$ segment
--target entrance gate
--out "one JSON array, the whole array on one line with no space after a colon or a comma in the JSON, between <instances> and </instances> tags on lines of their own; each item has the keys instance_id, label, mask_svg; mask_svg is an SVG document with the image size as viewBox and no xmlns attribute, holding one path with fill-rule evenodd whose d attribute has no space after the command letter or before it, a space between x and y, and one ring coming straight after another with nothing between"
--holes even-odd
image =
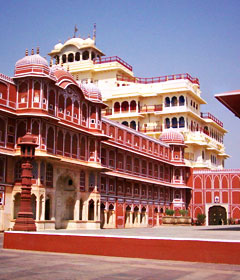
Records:
<instances>
[{"instance_id":1,"label":"entrance gate","mask_svg":"<svg viewBox=\"0 0 240 280\"><path fill-rule=\"evenodd\" d=\"M227 220L226 209L224 207L220 206L214 206L209 208L208 217L209 225L220 225L227 224Z\"/></svg>"}]
</instances>

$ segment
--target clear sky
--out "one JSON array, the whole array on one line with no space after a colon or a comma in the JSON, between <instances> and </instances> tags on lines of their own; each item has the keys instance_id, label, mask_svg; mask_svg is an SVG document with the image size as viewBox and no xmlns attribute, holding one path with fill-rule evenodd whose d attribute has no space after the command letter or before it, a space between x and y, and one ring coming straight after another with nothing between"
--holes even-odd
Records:
<instances>
[{"instance_id":1,"label":"clear sky","mask_svg":"<svg viewBox=\"0 0 240 280\"><path fill-rule=\"evenodd\" d=\"M97 23L97 46L108 56L117 55L133 66L135 75L141 77L148 77L182 73L187 73L199 78L203 97L209 105L203 105L201 111L205 112L209 111L223 122L225 127L229 132L225 137L226 152L232 156L226 163L226 168L240 168L240 121L236 117L214 98L214 94L236 89L240 89L240 0L153 0L132 0L124 1L105 0L49 1L14 0L8 1L0 0L0 72L13 77L14 63L25 55L25 49L40 47L40 55L46 56L60 39L62 43L73 35L74 27L76 23L82 37L92 36L93 24Z\"/></svg>"}]
</instances>

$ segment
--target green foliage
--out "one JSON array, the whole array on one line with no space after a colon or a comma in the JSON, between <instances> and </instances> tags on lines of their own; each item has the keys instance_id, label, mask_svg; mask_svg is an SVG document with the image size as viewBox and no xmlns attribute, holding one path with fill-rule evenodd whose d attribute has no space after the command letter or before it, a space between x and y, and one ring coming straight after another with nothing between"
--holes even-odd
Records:
<instances>
[{"instance_id":1,"label":"green foliage","mask_svg":"<svg viewBox=\"0 0 240 280\"><path fill-rule=\"evenodd\" d=\"M173 216L175 212L174 210L170 209L166 209L165 212L166 215L169 216Z\"/></svg>"},{"instance_id":2,"label":"green foliage","mask_svg":"<svg viewBox=\"0 0 240 280\"><path fill-rule=\"evenodd\" d=\"M198 214L197 217L197 224L201 225L205 223L206 215L204 214Z\"/></svg>"},{"instance_id":3,"label":"green foliage","mask_svg":"<svg viewBox=\"0 0 240 280\"><path fill-rule=\"evenodd\" d=\"M183 216L187 216L188 214L188 210L182 209L183 210L179 210L180 215Z\"/></svg>"}]
</instances>

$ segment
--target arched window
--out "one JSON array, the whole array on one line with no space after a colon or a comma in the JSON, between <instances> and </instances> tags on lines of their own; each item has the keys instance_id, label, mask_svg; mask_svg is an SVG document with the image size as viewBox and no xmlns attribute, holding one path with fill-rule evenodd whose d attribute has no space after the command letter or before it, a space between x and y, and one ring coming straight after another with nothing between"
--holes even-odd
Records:
<instances>
[{"instance_id":1,"label":"arched window","mask_svg":"<svg viewBox=\"0 0 240 280\"><path fill-rule=\"evenodd\" d=\"M117 153L117 158L116 156L117 161L116 159L117 163L117 168L122 170L123 168L123 154L121 153Z\"/></svg>"},{"instance_id":2,"label":"arched window","mask_svg":"<svg viewBox=\"0 0 240 280\"><path fill-rule=\"evenodd\" d=\"M130 128L134 129L135 131L136 129L136 122L135 121L131 121L130 124Z\"/></svg>"},{"instance_id":3,"label":"arched window","mask_svg":"<svg viewBox=\"0 0 240 280\"><path fill-rule=\"evenodd\" d=\"M64 55L66 54L62 55L62 62L65 63L66 63L66 55Z\"/></svg>"},{"instance_id":4,"label":"arched window","mask_svg":"<svg viewBox=\"0 0 240 280\"><path fill-rule=\"evenodd\" d=\"M95 59L96 56L94 52L91 53L92 57L92 60Z\"/></svg>"},{"instance_id":5,"label":"arched window","mask_svg":"<svg viewBox=\"0 0 240 280\"><path fill-rule=\"evenodd\" d=\"M87 108L85 102L82 106L82 121L85 122L87 121Z\"/></svg>"},{"instance_id":6,"label":"arched window","mask_svg":"<svg viewBox=\"0 0 240 280\"><path fill-rule=\"evenodd\" d=\"M92 140L90 142L90 148L89 146L90 150L90 159L95 159L95 142L96 141Z\"/></svg>"},{"instance_id":7,"label":"arched window","mask_svg":"<svg viewBox=\"0 0 240 280\"><path fill-rule=\"evenodd\" d=\"M115 102L114 107L114 113L116 113L120 112L120 103L119 102Z\"/></svg>"},{"instance_id":8,"label":"arched window","mask_svg":"<svg viewBox=\"0 0 240 280\"><path fill-rule=\"evenodd\" d=\"M172 96L171 102L171 106L177 106L177 98L175 95L173 98Z\"/></svg>"},{"instance_id":9,"label":"arched window","mask_svg":"<svg viewBox=\"0 0 240 280\"><path fill-rule=\"evenodd\" d=\"M33 102L39 102L40 100L40 83L39 82L35 82L34 85L34 93Z\"/></svg>"},{"instance_id":10,"label":"arched window","mask_svg":"<svg viewBox=\"0 0 240 280\"><path fill-rule=\"evenodd\" d=\"M75 133L74 136L72 138L72 156L73 158L77 158L78 145L76 144L78 143L77 139L78 141L77 136Z\"/></svg>"},{"instance_id":11,"label":"arched window","mask_svg":"<svg viewBox=\"0 0 240 280\"><path fill-rule=\"evenodd\" d=\"M58 104L59 112L62 113L64 112L64 97L61 93L59 96L59 100Z\"/></svg>"},{"instance_id":12,"label":"arched window","mask_svg":"<svg viewBox=\"0 0 240 280\"><path fill-rule=\"evenodd\" d=\"M26 134L26 124L23 120L22 122L18 123L17 128L17 138L22 137ZM0 119L0 121L1 120L3 119ZM1 125L1 121L0 122Z\"/></svg>"},{"instance_id":13,"label":"arched window","mask_svg":"<svg viewBox=\"0 0 240 280\"><path fill-rule=\"evenodd\" d=\"M81 137L80 148L80 158L83 160L85 160L86 156L86 144L85 137Z\"/></svg>"},{"instance_id":14,"label":"arched window","mask_svg":"<svg viewBox=\"0 0 240 280\"><path fill-rule=\"evenodd\" d=\"M180 96L179 99L179 106L184 106L185 104L185 100L184 96Z\"/></svg>"},{"instance_id":15,"label":"arched window","mask_svg":"<svg viewBox=\"0 0 240 280\"><path fill-rule=\"evenodd\" d=\"M40 135L39 134L39 123L36 121L35 120L32 124L32 134L36 136Z\"/></svg>"},{"instance_id":16,"label":"arched window","mask_svg":"<svg viewBox=\"0 0 240 280\"><path fill-rule=\"evenodd\" d=\"M52 187L53 185L53 168L52 164L48 163L46 166L46 186L48 186Z\"/></svg>"},{"instance_id":17,"label":"arched window","mask_svg":"<svg viewBox=\"0 0 240 280\"><path fill-rule=\"evenodd\" d=\"M66 115L68 116L72 116L72 101L70 97L68 97L66 101Z\"/></svg>"},{"instance_id":18,"label":"arched window","mask_svg":"<svg viewBox=\"0 0 240 280\"><path fill-rule=\"evenodd\" d=\"M26 83L22 83L19 87L19 96L18 101L19 103L23 103L27 102L27 98L28 88Z\"/></svg>"},{"instance_id":19,"label":"arched window","mask_svg":"<svg viewBox=\"0 0 240 280\"><path fill-rule=\"evenodd\" d=\"M55 108L55 93L52 89L49 93L49 102L48 106L49 104L48 108L51 113L52 110L52 114Z\"/></svg>"},{"instance_id":20,"label":"arched window","mask_svg":"<svg viewBox=\"0 0 240 280\"><path fill-rule=\"evenodd\" d=\"M94 201L91 199L89 202L88 216L88 220L94 220Z\"/></svg>"},{"instance_id":21,"label":"arched window","mask_svg":"<svg viewBox=\"0 0 240 280\"><path fill-rule=\"evenodd\" d=\"M45 220L50 220L51 216L51 199L48 195L46 198L45 207Z\"/></svg>"},{"instance_id":22,"label":"arched window","mask_svg":"<svg viewBox=\"0 0 240 280\"><path fill-rule=\"evenodd\" d=\"M80 189L81 191L85 191L85 172L82 170L80 173Z\"/></svg>"},{"instance_id":23,"label":"arched window","mask_svg":"<svg viewBox=\"0 0 240 280\"><path fill-rule=\"evenodd\" d=\"M78 51L75 55L75 61L80 61L80 53Z\"/></svg>"},{"instance_id":24,"label":"arched window","mask_svg":"<svg viewBox=\"0 0 240 280\"><path fill-rule=\"evenodd\" d=\"M91 123L92 121L93 119L95 123L96 117L96 107L95 106L91 106L91 110L90 114L91 118Z\"/></svg>"},{"instance_id":25,"label":"arched window","mask_svg":"<svg viewBox=\"0 0 240 280\"><path fill-rule=\"evenodd\" d=\"M65 135L64 151L64 155L66 156L70 156L71 150L71 141L72 143L71 139L71 135L67 132Z\"/></svg>"},{"instance_id":26,"label":"arched window","mask_svg":"<svg viewBox=\"0 0 240 280\"><path fill-rule=\"evenodd\" d=\"M95 174L92 172L90 172L89 177L89 190L92 191L94 189L95 185Z\"/></svg>"},{"instance_id":27,"label":"arched window","mask_svg":"<svg viewBox=\"0 0 240 280\"><path fill-rule=\"evenodd\" d=\"M3 120L5 119L0 118L0 142L2 142L2 146L4 144L5 140L6 123L7 122ZM21 122L18 126L18 129L20 129L22 130L17 132L19 133L20 132L24 133L23 135L17 137L19 137L24 136L26 132L25 132L26 130L26 124L22 122ZM20 125L23 124L23 127L19 128L19 126ZM23 128L24 126L25 128Z\"/></svg>"},{"instance_id":28,"label":"arched window","mask_svg":"<svg viewBox=\"0 0 240 280\"><path fill-rule=\"evenodd\" d=\"M103 148L101 150L101 161L102 165L106 166L106 150L107 149Z\"/></svg>"},{"instance_id":29,"label":"arched window","mask_svg":"<svg viewBox=\"0 0 240 280\"><path fill-rule=\"evenodd\" d=\"M43 161L41 161L40 170L40 180L41 184L44 184L45 178L45 162Z\"/></svg>"},{"instance_id":30,"label":"arched window","mask_svg":"<svg viewBox=\"0 0 240 280\"><path fill-rule=\"evenodd\" d=\"M134 160L134 171L135 173L139 173L139 160L140 159L136 158Z\"/></svg>"},{"instance_id":31,"label":"arched window","mask_svg":"<svg viewBox=\"0 0 240 280\"><path fill-rule=\"evenodd\" d=\"M68 54L68 62L73 62L74 61L74 57L73 53L69 53L71 54Z\"/></svg>"},{"instance_id":32,"label":"arched window","mask_svg":"<svg viewBox=\"0 0 240 280\"><path fill-rule=\"evenodd\" d=\"M84 51L82 56L83 60L88 60L89 58L89 52L88 51Z\"/></svg>"},{"instance_id":33,"label":"arched window","mask_svg":"<svg viewBox=\"0 0 240 280\"><path fill-rule=\"evenodd\" d=\"M127 121L123 121L122 124L128 127L128 122Z\"/></svg>"},{"instance_id":34,"label":"arched window","mask_svg":"<svg viewBox=\"0 0 240 280\"><path fill-rule=\"evenodd\" d=\"M173 118L172 119L172 128L177 128L178 126L178 122L176 117L175 117Z\"/></svg>"},{"instance_id":35,"label":"arched window","mask_svg":"<svg viewBox=\"0 0 240 280\"><path fill-rule=\"evenodd\" d=\"M175 169L175 180L180 180L180 170L179 169Z\"/></svg>"},{"instance_id":36,"label":"arched window","mask_svg":"<svg viewBox=\"0 0 240 280\"><path fill-rule=\"evenodd\" d=\"M137 105L135 100L132 100L130 103L130 111L136 111Z\"/></svg>"},{"instance_id":37,"label":"arched window","mask_svg":"<svg viewBox=\"0 0 240 280\"><path fill-rule=\"evenodd\" d=\"M121 103L121 108L122 112L128 112L129 110L129 103L126 101L125 101Z\"/></svg>"},{"instance_id":38,"label":"arched window","mask_svg":"<svg viewBox=\"0 0 240 280\"><path fill-rule=\"evenodd\" d=\"M61 130L59 132L58 130L57 143L57 154L62 155L63 155L63 134Z\"/></svg>"},{"instance_id":39,"label":"arched window","mask_svg":"<svg viewBox=\"0 0 240 280\"><path fill-rule=\"evenodd\" d=\"M79 118L79 105L78 101L75 101L74 104L74 112L73 117L77 119Z\"/></svg>"},{"instance_id":40,"label":"arched window","mask_svg":"<svg viewBox=\"0 0 240 280\"><path fill-rule=\"evenodd\" d=\"M185 127L185 122L184 117L180 117L179 120L179 127L181 128Z\"/></svg>"},{"instance_id":41,"label":"arched window","mask_svg":"<svg viewBox=\"0 0 240 280\"><path fill-rule=\"evenodd\" d=\"M115 167L115 155L114 151L110 151L109 154L109 166L113 168Z\"/></svg>"},{"instance_id":42,"label":"arched window","mask_svg":"<svg viewBox=\"0 0 240 280\"><path fill-rule=\"evenodd\" d=\"M165 128L168 128L166 129L170 128L170 120L171 119L167 118L165 120Z\"/></svg>"},{"instance_id":43,"label":"arched window","mask_svg":"<svg viewBox=\"0 0 240 280\"><path fill-rule=\"evenodd\" d=\"M21 160L20 160L16 162L15 167L14 173L15 177L15 181L21 181L21 169L22 171L21 166L22 163Z\"/></svg>"},{"instance_id":44,"label":"arched window","mask_svg":"<svg viewBox=\"0 0 240 280\"><path fill-rule=\"evenodd\" d=\"M127 156L126 161L126 170L128 171L132 171L132 157L131 156Z\"/></svg>"},{"instance_id":45,"label":"arched window","mask_svg":"<svg viewBox=\"0 0 240 280\"><path fill-rule=\"evenodd\" d=\"M5 158L4 157L0 157L0 182L4 182L5 180Z\"/></svg>"},{"instance_id":46,"label":"arched window","mask_svg":"<svg viewBox=\"0 0 240 280\"><path fill-rule=\"evenodd\" d=\"M47 151L51 153L55 152L54 151L54 141L55 143L54 131L52 127L49 127L47 134Z\"/></svg>"},{"instance_id":47,"label":"arched window","mask_svg":"<svg viewBox=\"0 0 240 280\"><path fill-rule=\"evenodd\" d=\"M167 97L165 99L165 107L170 107L170 99L171 98Z\"/></svg>"}]
</instances>

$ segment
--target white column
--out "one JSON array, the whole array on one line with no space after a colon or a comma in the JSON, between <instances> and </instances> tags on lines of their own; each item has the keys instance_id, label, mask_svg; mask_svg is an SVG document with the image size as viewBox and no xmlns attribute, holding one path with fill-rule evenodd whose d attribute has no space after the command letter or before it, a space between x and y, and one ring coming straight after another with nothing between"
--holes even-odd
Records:
<instances>
[{"instance_id":1,"label":"white column","mask_svg":"<svg viewBox=\"0 0 240 280\"><path fill-rule=\"evenodd\" d=\"M77 190L76 199L74 210L74 220L79 220L80 216L80 194L79 190Z\"/></svg>"},{"instance_id":2,"label":"white column","mask_svg":"<svg viewBox=\"0 0 240 280\"><path fill-rule=\"evenodd\" d=\"M40 220L40 197L38 194L36 197L36 220Z\"/></svg>"}]
</instances>

